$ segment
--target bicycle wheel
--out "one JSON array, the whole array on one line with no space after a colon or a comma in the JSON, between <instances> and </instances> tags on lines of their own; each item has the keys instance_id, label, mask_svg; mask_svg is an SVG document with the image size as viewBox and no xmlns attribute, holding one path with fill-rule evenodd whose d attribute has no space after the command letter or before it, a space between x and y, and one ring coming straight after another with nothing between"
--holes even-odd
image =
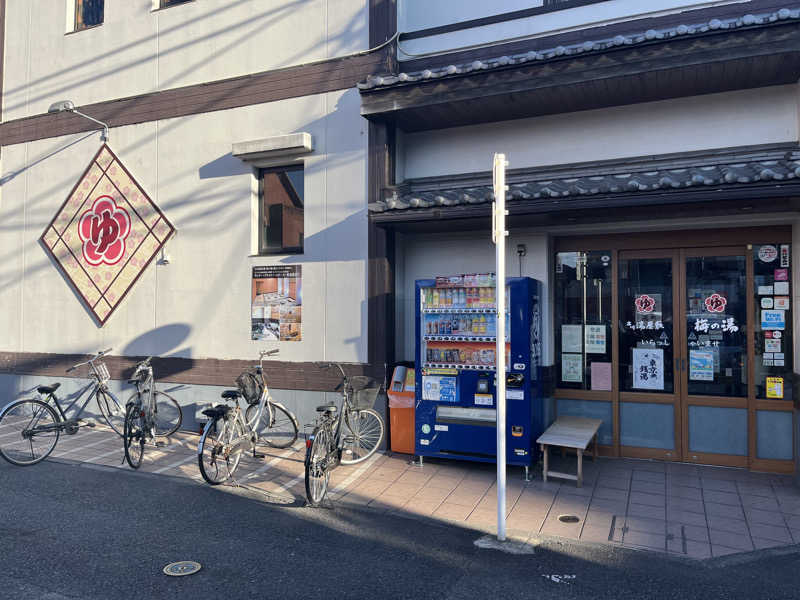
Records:
<instances>
[{"instance_id":1,"label":"bicycle wheel","mask_svg":"<svg viewBox=\"0 0 800 600\"><path fill-rule=\"evenodd\" d=\"M138 469L142 462L144 452L145 434L141 407L131 402L128 406L124 423L124 444L125 458L129 465L134 469Z\"/></svg>"},{"instance_id":2,"label":"bicycle wheel","mask_svg":"<svg viewBox=\"0 0 800 600\"><path fill-rule=\"evenodd\" d=\"M212 485L221 484L234 474L242 455L242 448L231 449L231 444L239 441L243 434L243 429L239 421L226 421L222 418L217 418L206 425L198 447L198 461L201 474L206 482Z\"/></svg>"},{"instance_id":3,"label":"bicycle wheel","mask_svg":"<svg viewBox=\"0 0 800 600\"><path fill-rule=\"evenodd\" d=\"M326 427L317 427L312 435L313 440L307 449L305 463L305 484L307 499L310 506L319 506L326 494L330 475L328 468L330 444L330 433Z\"/></svg>"},{"instance_id":4,"label":"bicycle wheel","mask_svg":"<svg viewBox=\"0 0 800 600\"><path fill-rule=\"evenodd\" d=\"M24 399L12 403L4 410L0 419L0 455L10 463L20 466L29 466L44 460L53 450L59 438L61 418L51 406L39 399Z\"/></svg>"},{"instance_id":5,"label":"bicycle wheel","mask_svg":"<svg viewBox=\"0 0 800 600\"><path fill-rule=\"evenodd\" d=\"M344 427L342 434L342 442L343 450L340 463L345 465L354 464L365 460L373 454L382 442L385 432L385 426L382 417L374 409L355 409L345 412Z\"/></svg>"},{"instance_id":6,"label":"bicycle wheel","mask_svg":"<svg viewBox=\"0 0 800 600\"><path fill-rule=\"evenodd\" d=\"M156 436L169 436L176 432L180 427L182 423L182 411L180 406L174 398L163 392L155 391L155 415L154 413Z\"/></svg>"},{"instance_id":7,"label":"bicycle wheel","mask_svg":"<svg viewBox=\"0 0 800 600\"><path fill-rule=\"evenodd\" d=\"M110 427L120 436L124 436L124 427L126 416L126 409L120 405L117 400L108 393L98 389L96 400L101 414Z\"/></svg>"},{"instance_id":8,"label":"bicycle wheel","mask_svg":"<svg viewBox=\"0 0 800 600\"><path fill-rule=\"evenodd\" d=\"M277 448L287 448L293 445L297 439L299 430L296 418L290 411L280 404L272 402L262 413L261 421L257 424L251 425L258 435L258 437L272 447ZM258 405L249 405L245 413L246 421L250 424L258 409Z\"/></svg>"}]
</instances>

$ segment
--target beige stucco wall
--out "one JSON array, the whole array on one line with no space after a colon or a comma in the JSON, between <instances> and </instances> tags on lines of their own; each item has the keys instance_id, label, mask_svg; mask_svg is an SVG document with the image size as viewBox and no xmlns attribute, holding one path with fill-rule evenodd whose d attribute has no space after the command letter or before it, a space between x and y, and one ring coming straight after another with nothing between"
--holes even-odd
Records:
<instances>
[{"instance_id":1,"label":"beige stucco wall","mask_svg":"<svg viewBox=\"0 0 800 600\"><path fill-rule=\"evenodd\" d=\"M365 49L368 42L368 4L362 0L197 0L153 12L153 0L105 0L105 22L101 26L78 32L65 33L65 25L74 0L7 0L6 9L3 109L3 121L45 112L52 102L70 98L76 106L326 59Z\"/></svg>"},{"instance_id":2,"label":"beige stucco wall","mask_svg":"<svg viewBox=\"0 0 800 600\"><path fill-rule=\"evenodd\" d=\"M355 89L114 129L110 133L110 146L179 230L167 247L170 264L150 266L104 327L99 328L37 241L99 147L99 134L84 134L3 147L0 204L0 351L69 353L90 352L111 346L120 354L149 354L252 359L261 347L281 347L280 359L366 362L366 267L367 253L366 184L366 123L359 115L359 97ZM231 143L300 131L312 133L315 151L305 159L305 253L293 256L250 257L252 168L231 156ZM270 264L301 264L303 281L303 342L266 343L250 341L251 266Z\"/></svg>"}]
</instances>

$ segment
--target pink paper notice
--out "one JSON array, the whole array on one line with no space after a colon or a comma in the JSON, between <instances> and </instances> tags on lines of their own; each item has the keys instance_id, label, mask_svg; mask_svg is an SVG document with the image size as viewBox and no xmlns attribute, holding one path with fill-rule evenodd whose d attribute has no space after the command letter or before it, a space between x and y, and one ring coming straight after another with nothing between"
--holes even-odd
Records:
<instances>
[{"instance_id":1,"label":"pink paper notice","mask_svg":"<svg viewBox=\"0 0 800 600\"><path fill-rule=\"evenodd\" d=\"M612 387L612 364L605 362L591 362L591 390L611 391Z\"/></svg>"}]
</instances>

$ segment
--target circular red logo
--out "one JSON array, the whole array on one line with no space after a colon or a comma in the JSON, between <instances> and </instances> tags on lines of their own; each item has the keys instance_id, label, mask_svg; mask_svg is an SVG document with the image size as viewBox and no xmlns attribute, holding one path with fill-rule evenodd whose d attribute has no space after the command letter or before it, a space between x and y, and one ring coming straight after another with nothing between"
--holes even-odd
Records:
<instances>
[{"instance_id":1,"label":"circular red logo","mask_svg":"<svg viewBox=\"0 0 800 600\"><path fill-rule=\"evenodd\" d=\"M131 230L131 221L127 212L124 208L117 206L113 198L103 194L95 200L91 208L81 216L78 225L78 231L80 238L83 243L82 248L83 257L89 264L96 266L102 263L113 265L120 261L125 251L125 241Z\"/></svg>"},{"instance_id":2,"label":"circular red logo","mask_svg":"<svg viewBox=\"0 0 800 600\"><path fill-rule=\"evenodd\" d=\"M717 293L713 293L711 296L707 297L704 301L706 309L710 312L723 313L725 309L727 302L726 298L722 296Z\"/></svg>"},{"instance_id":3,"label":"circular red logo","mask_svg":"<svg viewBox=\"0 0 800 600\"><path fill-rule=\"evenodd\" d=\"M653 312L656 303L655 299L645 294L643 294L635 299L636 311L638 313L649 313Z\"/></svg>"}]
</instances>

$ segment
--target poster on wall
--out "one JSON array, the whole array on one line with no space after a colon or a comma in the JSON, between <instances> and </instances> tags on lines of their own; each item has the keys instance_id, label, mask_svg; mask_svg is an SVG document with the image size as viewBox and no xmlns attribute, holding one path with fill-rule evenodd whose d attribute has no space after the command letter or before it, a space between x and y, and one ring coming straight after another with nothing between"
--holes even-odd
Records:
<instances>
[{"instance_id":1,"label":"poster on wall","mask_svg":"<svg viewBox=\"0 0 800 600\"><path fill-rule=\"evenodd\" d=\"M689 360L690 371L689 376L690 380L701 381L714 381L714 352L691 350Z\"/></svg>"},{"instance_id":2,"label":"poster on wall","mask_svg":"<svg viewBox=\"0 0 800 600\"><path fill-rule=\"evenodd\" d=\"M40 243L100 325L105 323L175 231L174 227L107 145L103 145L92 160L41 236Z\"/></svg>"},{"instance_id":3,"label":"poster on wall","mask_svg":"<svg viewBox=\"0 0 800 600\"><path fill-rule=\"evenodd\" d=\"M301 266L293 265L256 266L252 268L251 312L251 339L256 340L283 341L302 341L302 287Z\"/></svg>"},{"instance_id":4,"label":"poster on wall","mask_svg":"<svg viewBox=\"0 0 800 600\"><path fill-rule=\"evenodd\" d=\"M581 354L570 354L562 353L562 382L575 382L579 383L583 381L583 358Z\"/></svg>"},{"instance_id":5,"label":"poster on wall","mask_svg":"<svg viewBox=\"0 0 800 600\"><path fill-rule=\"evenodd\" d=\"M562 353L581 353L583 349L582 343L583 325L561 325L561 332L562 336L561 339Z\"/></svg>"},{"instance_id":6,"label":"poster on wall","mask_svg":"<svg viewBox=\"0 0 800 600\"><path fill-rule=\"evenodd\" d=\"M612 363L606 362L591 362L591 389L601 391L612 391Z\"/></svg>"},{"instance_id":7,"label":"poster on wall","mask_svg":"<svg viewBox=\"0 0 800 600\"><path fill-rule=\"evenodd\" d=\"M772 399L783 399L784 395L783 388L783 377L766 377L766 384L767 398Z\"/></svg>"},{"instance_id":8,"label":"poster on wall","mask_svg":"<svg viewBox=\"0 0 800 600\"><path fill-rule=\"evenodd\" d=\"M585 325L585 347L586 353L606 354L606 325Z\"/></svg>"},{"instance_id":9,"label":"poster on wall","mask_svg":"<svg viewBox=\"0 0 800 600\"><path fill-rule=\"evenodd\" d=\"M633 348L633 389L656 390L660 391L664 389L664 354L662 349L642 348Z\"/></svg>"}]
</instances>

